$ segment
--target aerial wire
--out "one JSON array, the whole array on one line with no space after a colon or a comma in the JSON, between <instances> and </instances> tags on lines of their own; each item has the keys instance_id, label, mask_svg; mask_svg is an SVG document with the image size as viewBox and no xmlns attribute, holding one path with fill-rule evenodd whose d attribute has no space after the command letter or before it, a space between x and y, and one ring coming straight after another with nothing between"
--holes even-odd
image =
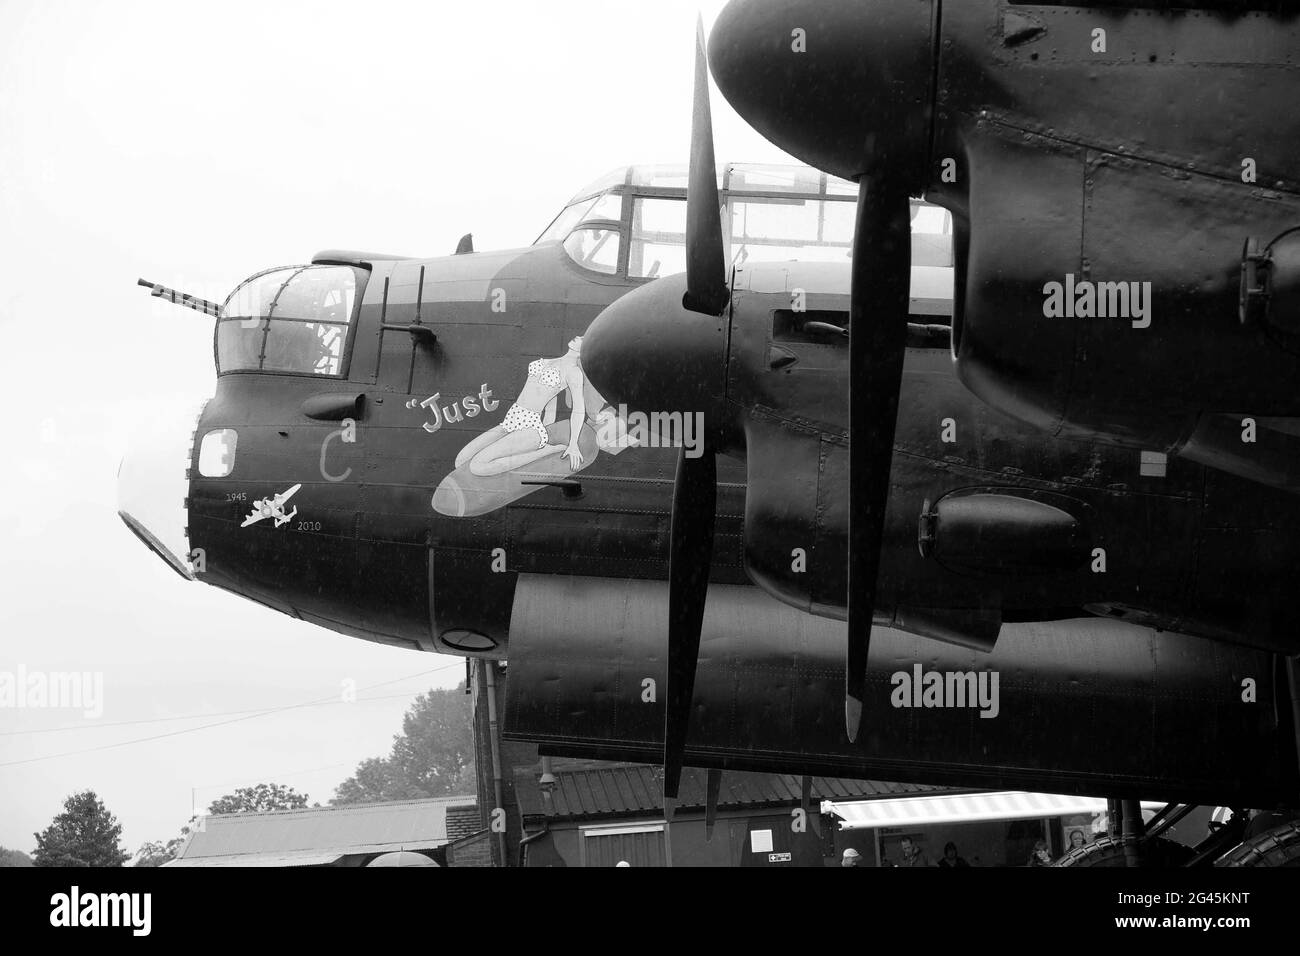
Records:
<instances>
[{"instance_id":1,"label":"aerial wire","mask_svg":"<svg viewBox=\"0 0 1300 956\"><path fill-rule=\"evenodd\" d=\"M15 766L63 757L93 753L182 735L249 720L294 709L336 702L336 695L286 706L269 708L207 724L106 745L0 763L0 767ZM369 690L464 665L458 662L427 671L366 686L360 690Z\"/></svg>"}]
</instances>

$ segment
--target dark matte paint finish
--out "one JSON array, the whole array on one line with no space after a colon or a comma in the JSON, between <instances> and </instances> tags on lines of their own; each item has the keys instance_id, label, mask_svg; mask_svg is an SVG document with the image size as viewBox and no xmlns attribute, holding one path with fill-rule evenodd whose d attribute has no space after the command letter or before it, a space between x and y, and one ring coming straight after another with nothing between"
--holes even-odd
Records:
<instances>
[{"instance_id":1,"label":"dark matte paint finish","mask_svg":"<svg viewBox=\"0 0 1300 956\"><path fill-rule=\"evenodd\" d=\"M1160 10L1161 4L1028 5L998 0L865 0L846 5L803 0L733 0L716 21L710 41L710 64L723 95L764 135L805 162L847 178L859 178L899 135L884 105L904 99L929 126L928 146L906 164L920 194L955 213L958 251L954 354L962 382L986 402L1053 435L1176 454L1273 487L1300 490L1300 444L1293 435L1300 411L1300 339L1282 328L1238 321L1239 271L1247 237L1266 243L1300 221L1300 180L1293 160L1300 140L1300 115L1291 107L1300 88L1300 16L1273 3L1201 3L1202 10ZM1068 276L1095 281L1151 282L1151 326L1138 329L1122 318L1044 318L1044 285ZM1268 419L1254 445L1241 442L1241 419ZM794 28L806 30L806 53L791 51ZM1092 52L1095 29L1106 30L1107 53ZM1256 163L1257 182L1243 182L1243 159ZM946 160L954 162L956 182L943 181Z\"/></svg>"},{"instance_id":2,"label":"dark matte paint finish","mask_svg":"<svg viewBox=\"0 0 1300 956\"><path fill-rule=\"evenodd\" d=\"M1265 806L1294 799L1298 778L1286 685L1269 653L1097 619L1008 626L992 654L968 651L881 627L873 631L861 737L849 744L840 713L844 624L796 611L750 589L719 585L710 589L685 760L689 766L815 774L984 788L1115 796L1237 806ZM525 575L516 593L514 614L522 626L512 646L504 731L513 739L533 741L555 755L654 762L661 756L661 705L647 699L647 680L662 688L667 599L664 582ZM996 718L980 718L978 708L896 708L893 674L924 670L998 673L1000 710ZM1258 701L1242 701L1242 680L1256 681Z\"/></svg>"}]
</instances>

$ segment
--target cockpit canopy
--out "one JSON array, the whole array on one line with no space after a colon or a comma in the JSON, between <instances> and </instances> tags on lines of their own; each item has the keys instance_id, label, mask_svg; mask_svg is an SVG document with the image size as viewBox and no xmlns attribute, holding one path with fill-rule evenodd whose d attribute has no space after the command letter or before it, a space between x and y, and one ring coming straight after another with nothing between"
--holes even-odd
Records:
<instances>
[{"instance_id":1,"label":"cockpit canopy","mask_svg":"<svg viewBox=\"0 0 1300 956\"><path fill-rule=\"evenodd\" d=\"M559 240L570 259L583 269L606 275L648 279L685 271L686 201L688 170L686 166L629 166L614 171L580 190L534 244ZM778 261L848 262L851 254L858 189L855 184L804 166L727 164L720 167L718 180L724 234L729 244L729 259L733 265ZM914 265L951 267L951 219L946 210L920 201L913 201ZM917 235L932 236L918 245Z\"/></svg>"},{"instance_id":2,"label":"cockpit canopy","mask_svg":"<svg viewBox=\"0 0 1300 956\"><path fill-rule=\"evenodd\" d=\"M237 287L222 307L216 328L215 349L218 374L241 371L255 371L340 377L346 374L346 344L367 274L364 269L349 266L311 265L276 268L257 274Z\"/></svg>"}]
</instances>

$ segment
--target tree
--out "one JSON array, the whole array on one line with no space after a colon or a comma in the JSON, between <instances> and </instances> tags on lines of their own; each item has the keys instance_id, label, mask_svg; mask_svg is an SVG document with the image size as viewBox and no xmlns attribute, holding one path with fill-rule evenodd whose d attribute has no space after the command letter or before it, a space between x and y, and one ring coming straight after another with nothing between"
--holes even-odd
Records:
<instances>
[{"instance_id":1,"label":"tree","mask_svg":"<svg viewBox=\"0 0 1300 956\"><path fill-rule=\"evenodd\" d=\"M404 716L402 733L395 736L390 756L364 759L352 776L339 785L332 802L336 804L423 798L475 791L472 710L463 684L455 689L434 689L418 697Z\"/></svg>"},{"instance_id":2,"label":"tree","mask_svg":"<svg viewBox=\"0 0 1300 956\"><path fill-rule=\"evenodd\" d=\"M218 815L306 808L309 797L286 786L273 783L239 789L216 800L209 807L209 814ZM198 817L193 817L182 829L180 836L173 838L165 843L161 841L150 841L142 845L135 855L134 867L156 867L175 859L198 821Z\"/></svg>"},{"instance_id":3,"label":"tree","mask_svg":"<svg viewBox=\"0 0 1300 956\"><path fill-rule=\"evenodd\" d=\"M399 774L394 764L387 757L376 757L363 760L353 775L338 786L334 800L335 804L364 802L388 799L401 799L397 794L406 795L408 784Z\"/></svg>"},{"instance_id":4,"label":"tree","mask_svg":"<svg viewBox=\"0 0 1300 956\"><path fill-rule=\"evenodd\" d=\"M306 808L309 796L296 792L293 788L273 783L271 784L260 784L250 788L241 788L213 802L209 807L209 813L213 815Z\"/></svg>"},{"instance_id":5,"label":"tree","mask_svg":"<svg viewBox=\"0 0 1300 956\"><path fill-rule=\"evenodd\" d=\"M133 867L157 867L174 859L184 843L189 828L187 826L182 835L172 839L166 843L159 841L153 841L144 843L137 852Z\"/></svg>"},{"instance_id":6,"label":"tree","mask_svg":"<svg viewBox=\"0 0 1300 956\"><path fill-rule=\"evenodd\" d=\"M34 865L32 859L25 852L0 847L0 867L31 867Z\"/></svg>"},{"instance_id":7,"label":"tree","mask_svg":"<svg viewBox=\"0 0 1300 956\"><path fill-rule=\"evenodd\" d=\"M35 835L37 846L33 856L34 866L120 867L131 856L120 847L121 826L93 791L88 790L68 796L64 804L64 809L43 832Z\"/></svg>"},{"instance_id":8,"label":"tree","mask_svg":"<svg viewBox=\"0 0 1300 956\"><path fill-rule=\"evenodd\" d=\"M298 810L307 806L307 795L278 783L260 783L255 787L243 787L233 793L229 793L208 805L208 813L217 816L228 813L262 813L266 810ZM181 834L163 843L159 840L152 840L135 851L135 866L159 866L175 859L198 821L199 817L190 817L190 822L181 828Z\"/></svg>"}]
</instances>

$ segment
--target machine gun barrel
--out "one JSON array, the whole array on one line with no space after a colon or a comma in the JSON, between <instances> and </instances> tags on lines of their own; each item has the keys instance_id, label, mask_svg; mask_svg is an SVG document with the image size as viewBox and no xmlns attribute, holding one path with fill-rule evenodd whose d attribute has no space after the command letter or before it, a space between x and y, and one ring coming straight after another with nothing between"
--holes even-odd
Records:
<instances>
[{"instance_id":1,"label":"machine gun barrel","mask_svg":"<svg viewBox=\"0 0 1300 956\"><path fill-rule=\"evenodd\" d=\"M150 289L153 296L167 299L173 303L202 312L215 317L219 315L221 307L216 303L188 294L177 291L156 283L140 278L137 284Z\"/></svg>"}]
</instances>

